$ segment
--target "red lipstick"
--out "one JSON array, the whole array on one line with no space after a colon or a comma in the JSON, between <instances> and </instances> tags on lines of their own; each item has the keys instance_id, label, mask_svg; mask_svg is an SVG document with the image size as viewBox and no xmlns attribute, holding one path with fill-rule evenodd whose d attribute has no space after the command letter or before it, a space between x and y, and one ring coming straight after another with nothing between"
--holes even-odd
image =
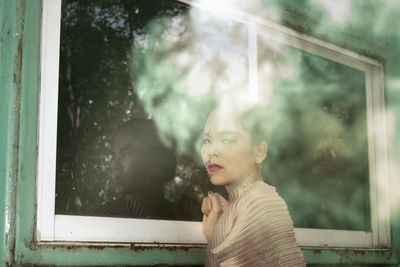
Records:
<instances>
[{"instance_id":1,"label":"red lipstick","mask_svg":"<svg viewBox=\"0 0 400 267\"><path fill-rule=\"evenodd\" d=\"M223 169L223 167L219 165L214 163L211 163L207 165L207 169L209 172L210 173L214 173L222 169Z\"/></svg>"}]
</instances>

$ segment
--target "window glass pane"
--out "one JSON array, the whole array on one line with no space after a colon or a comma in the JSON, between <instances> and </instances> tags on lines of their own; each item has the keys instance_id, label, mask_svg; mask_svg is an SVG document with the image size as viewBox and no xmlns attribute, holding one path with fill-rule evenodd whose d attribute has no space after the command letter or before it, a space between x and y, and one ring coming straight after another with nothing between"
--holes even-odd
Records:
<instances>
[{"instance_id":1,"label":"window glass pane","mask_svg":"<svg viewBox=\"0 0 400 267\"><path fill-rule=\"evenodd\" d=\"M56 213L65 214L187 220L201 220L200 203L207 191L225 191L211 185L199 158L198 141L208 111L218 99L215 95L247 90L249 82L248 33L246 24L213 15L174 1L85 1L63 0L61 34L56 187ZM371 231L370 212L365 93L365 73L336 62L296 49L280 45L260 35L258 39L258 76L258 97L261 113L255 112L253 117L268 139L268 157L263 166L264 180L272 184L286 201L296 227Z\"/></svg>"},{"instance_id":2,"label":"window glass pane","mask_svg":"<svg viewBox=\"0 0 400 267\"><path fill-rule=\"evenodd\" d=\"M175 1L84 1L71 0L63 2L62 10L57 148L56 193L56 214L65 214L187 220L201 220L200 202L209 190L223 191L211 185L199 157L197 140L204 124L207 108L213 93L230 91L232 87L227 81L248 85L247 30L246 25L230 20L222 19Z\"/></svg>"},{"instance_id":3,"label":"window glass pane","mask_svg":"<svg viewBox=\"0 0 400 267\"><path fill-rule=\"evenodd\" d=\"M270 111L266 124L270 123L269 155L264 167L265 180L276 186L278 191L287 202L295 227L310 228L371 231L370 214L367 131L366 117L365 73L339 63L296 49L280 45L261 35L259 41L259 88L265 99L269 99Z\"/></svg>"}]
</instances>

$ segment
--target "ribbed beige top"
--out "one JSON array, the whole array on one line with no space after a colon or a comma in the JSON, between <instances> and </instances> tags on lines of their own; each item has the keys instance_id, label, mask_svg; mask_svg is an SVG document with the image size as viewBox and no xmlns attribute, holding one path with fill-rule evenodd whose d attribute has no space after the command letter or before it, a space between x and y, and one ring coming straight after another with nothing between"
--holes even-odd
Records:
<instances>
[{"instance_id":1,"label":"ribbed beige top","mask_svg":"<svg viewBox=\"0 0 400 267\"><path fill-rule=\"evenodd\" d=\"M228 206L217 222L206 252L206 266L214 267L215 266L227 266L231 267L242 266L250 267L255 266L306 266L302 253L296 243L294 232L293 224L285 202L278 194L273 186L268 185L261 181L257 181L254 185L242 185L234 188L229 197Z\"/></svg>"}]
</instances>

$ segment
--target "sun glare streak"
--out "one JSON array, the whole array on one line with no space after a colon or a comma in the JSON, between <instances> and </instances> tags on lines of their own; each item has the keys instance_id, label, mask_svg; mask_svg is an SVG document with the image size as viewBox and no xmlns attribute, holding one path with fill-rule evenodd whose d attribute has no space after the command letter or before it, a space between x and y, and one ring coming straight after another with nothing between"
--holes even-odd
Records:
<instances>
[{"instance_id":1,"label":"sun glare streak","mask_svg":"<svg viewBox=\"0 0 400 267\"><path fill-rule=\"evenodd\" d=\"M249 98L254 102L258 102L259 98L258 97L258 72L257 67L258 69L257 58L257 28L256 24L252 23L248 24L248 34L249 42L248 40L249 46L248 45L249 63Z\"/></svg>"},{"instance_id":2,"label":"sun glare streak","mask_svg":"<svg viewBox=\"0 0 400 267\"><path fill-rule=\"evenodd\" d=\"M216 1L210 0L202 0L197 2L197 6L220 17L226 18L230 18L234 17L237 13L237 9L234 8L233 1L231 0Z\"/></svg>"}]
</instances>

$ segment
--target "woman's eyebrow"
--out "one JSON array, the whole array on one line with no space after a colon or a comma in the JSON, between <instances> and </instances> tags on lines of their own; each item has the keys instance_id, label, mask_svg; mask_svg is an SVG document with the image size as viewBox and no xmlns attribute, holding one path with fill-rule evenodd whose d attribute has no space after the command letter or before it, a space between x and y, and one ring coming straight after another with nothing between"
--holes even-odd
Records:
<instances>
[{"instance_id":1,"label":"woman's eyebrow","mask_svg":"<svg viewBox=\"0 0 400 267\"><path fill-rule=\"evenodd\" d=\"M239 132L231 131L222 131L218 133L221 135L240 135L240 133Z\"/></svg>"}]
</instances>

